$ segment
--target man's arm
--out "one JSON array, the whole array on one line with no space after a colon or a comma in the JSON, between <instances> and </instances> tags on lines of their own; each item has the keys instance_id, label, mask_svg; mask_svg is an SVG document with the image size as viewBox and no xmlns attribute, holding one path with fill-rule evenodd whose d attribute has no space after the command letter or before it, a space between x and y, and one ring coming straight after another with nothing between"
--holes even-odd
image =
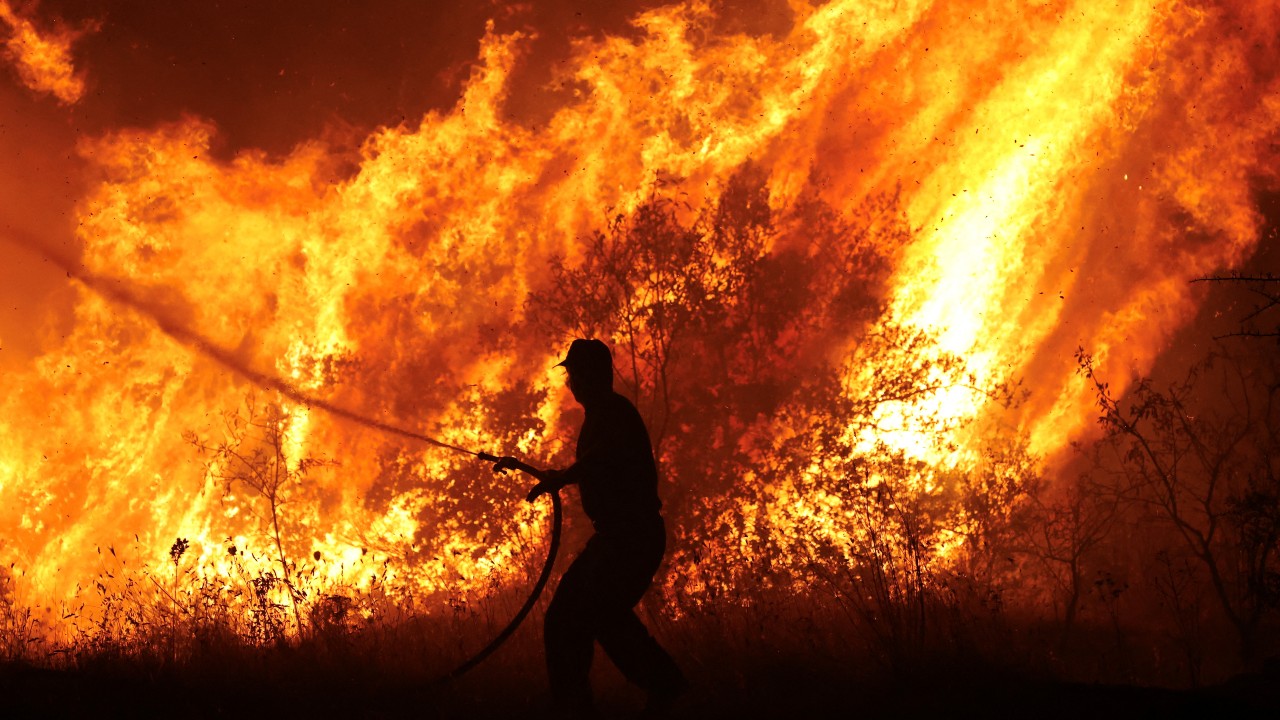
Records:
<instances>
[{"instance_id":1,"label":"man's arm","mask_svg":"<svg viewBox=\"0 0 1280 720\"><path fill-rule=\"evenodd\" d=\"M504 475L508 470L518 470L531 476L539 481L530 491L526 498L530 503L543 494L557 491L572 481L561 481L567 472L556 469L538 469L509 456L500 458L493 466L493 471Z\"/></svg>"}]
</instances>

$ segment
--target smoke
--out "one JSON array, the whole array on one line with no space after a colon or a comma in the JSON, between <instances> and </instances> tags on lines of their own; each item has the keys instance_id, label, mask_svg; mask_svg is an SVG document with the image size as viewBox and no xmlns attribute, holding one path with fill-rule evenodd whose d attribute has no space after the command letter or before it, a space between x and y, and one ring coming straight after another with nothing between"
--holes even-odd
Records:
<instances>
[{"instance_id":1,"label":"smoke","mask_svg":"<svg viewBox=\"0 0 1280 720\"><path fill-rule=\"evenodd\" d=\"M87 188L83 165L74 154L75 129L55 104L34 98L23 89L0 84L0 156L5 159L0 168L0 233L11 230L40 237L70 257L79 254L80 241L74 236L75 202ZM38 256L23 252L8 244L0 244L0 369L11 370L28 367L31 360L69 331L73 293L62 270Z\"/></svg>"}]
</instances>

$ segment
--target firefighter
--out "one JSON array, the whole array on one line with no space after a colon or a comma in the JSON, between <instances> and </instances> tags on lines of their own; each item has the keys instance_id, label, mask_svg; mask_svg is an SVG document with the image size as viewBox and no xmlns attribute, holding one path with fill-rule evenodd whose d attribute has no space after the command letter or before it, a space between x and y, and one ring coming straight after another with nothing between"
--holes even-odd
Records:
<instances>
[{"instance_id":1,"label":"firefighter","mask_svg":"<svg viewBox=\"0 0 1280 720\"><path fill-rule=\"evenodd\" d=\"M664 555L666 536L658 494L656 466L648 432L638 411L628 399L613 390L613 363L609 348L599 340L574 339L561 365L567 370L569 388L586 413L577 441L575 463L566 469L533 472L539 481L528 494L529 501L570 484L577 484L584 511L596 531L562 577L547 610L544 625L545 653L551 691L556 705L569 717L594 717L594 706L588 677L596 641L625 677L648 693L646 716L660 716L687 687L686 679L669 654L653 638L633 610L649 587ZM501 458L493 470L529 469L512 458Z\"/></svg>"}]
</instances>

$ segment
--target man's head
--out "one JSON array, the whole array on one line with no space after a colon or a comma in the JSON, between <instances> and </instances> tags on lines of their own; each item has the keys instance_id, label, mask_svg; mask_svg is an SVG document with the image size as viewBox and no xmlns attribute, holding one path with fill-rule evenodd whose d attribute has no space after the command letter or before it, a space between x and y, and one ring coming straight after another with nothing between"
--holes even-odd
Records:
<instances>
[{"instance_id":1,"label":"man's head","mask_svg":"<svg viewBox=\"0 0 1280 720\"><path fill-rule=\"evenodd\" d=\"M578 401L612 391L613 369L611 352L602 341L594 339L578 339L573 341L564 360L557 365L567 368L569 376L569 387Z\"/></svg>"}]
</instances>

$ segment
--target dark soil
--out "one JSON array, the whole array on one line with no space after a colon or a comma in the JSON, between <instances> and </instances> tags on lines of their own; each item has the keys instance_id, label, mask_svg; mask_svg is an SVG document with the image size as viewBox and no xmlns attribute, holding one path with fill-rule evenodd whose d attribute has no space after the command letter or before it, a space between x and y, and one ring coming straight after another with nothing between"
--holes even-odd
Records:
<instances>
[{"instance_id":1,"label":"dark soil","mask_svg":"<svg viewBox=\"0 0 1280 720\"><path fill-rule=\"evenodd\" d=\"M452 719L552 717L536 678L522 678L511 687L484 686L493 679L466 679L453 686L432 686L429 682L379 678L359 671L311 673L281 672L274 678L262 673L238 674L233 667L217 673L148 674L107 669L52 670L12 664L0 668L0 695L7 703L0 716L18 718L399 718ZM976 676L972 669L934 677L872 683L844 680L832 668L793 668L772 669L766 676L695 685L669 715L678 719L826 717L853 718L1005 718L1090 720L1186 717L1280 718L1280 677L1273 673L1240 676L1219 686L1194 690L1056 683L1013 677ZM600 689L603 718L631 718L641 713L642 696L617 679Z\"/></svg>"}]
</instances>

